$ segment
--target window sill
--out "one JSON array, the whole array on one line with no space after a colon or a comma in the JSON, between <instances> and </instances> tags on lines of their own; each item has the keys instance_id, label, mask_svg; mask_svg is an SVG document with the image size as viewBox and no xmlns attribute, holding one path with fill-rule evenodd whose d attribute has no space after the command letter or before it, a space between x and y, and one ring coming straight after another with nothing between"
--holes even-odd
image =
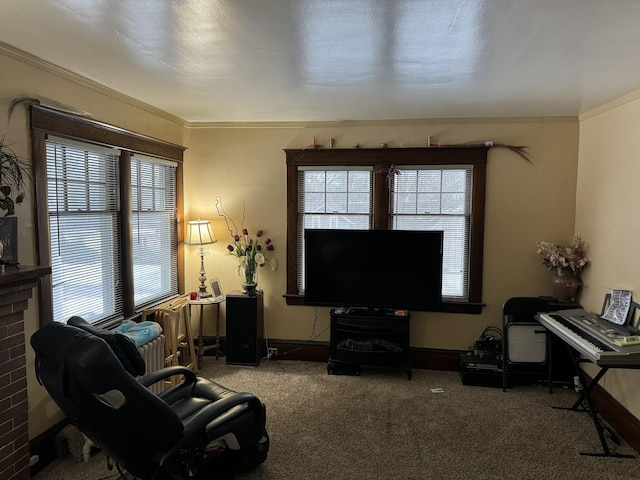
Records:
<instances>
[{"instance_id":1,"label":"window sill","mask_svg":"<svg viewBox=\"0 0 640 480\"><path fill-rule=\"evenodd\" d=\"M446 313L455 313L472 314L476 315L481 314L482 310L485 305L484 303L460 302L444 302L440 311ZM286 300L287 305L295 305L304 306L304 296L295 294L284 294L283 296Z\"/></svg>"}]
</instances>

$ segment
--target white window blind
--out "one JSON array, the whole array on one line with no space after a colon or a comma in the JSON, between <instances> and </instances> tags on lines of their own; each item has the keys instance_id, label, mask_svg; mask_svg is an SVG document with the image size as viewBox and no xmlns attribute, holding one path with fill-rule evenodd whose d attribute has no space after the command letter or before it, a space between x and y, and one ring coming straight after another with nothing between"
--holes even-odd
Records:
<instances>
[{"instance_id":1,"label":"white window blind","mask_svg":"<svg viewBox=\"0 0 640 480\"><path fill-rule=\"evenodd\" d=\"M49 222L51 245L54 321L66 322L71 315L79 315L92 322L102 319L117 317L122 314L118 180L119 151L88 144L81 144L49 136L46 147L47 161Z\"/></svg>"},{"instance_id":2,"label":"white window blind","mask_svg":"<svg viewBox=\"0 0 640 480\"><path fill-rule=\"evenodd\" d=\"M300 294L304 292L304 229L355 229L366 230L372 227L372 200L373 180L372 167L298 167L299 192L298 205L299 236L298 241L299 248L298 255L298 286Z\"/></svg>"},{"instance_id":3,"label":"white window blind","mask_svg":"<svg viewBox=\"0 0 640 480\"><path fill-rule=\"evenodd\" d=\"M469 275L469 257L471 209L472 166L461 166L407 167L397 166L401 174L395 175L391 184L390 219L390 228L402 230L444 230L443 269L443 299L468 301Z\"/></svg>"},{"instance_id":4,"label":"white window blind","mask_svg":"<svg viewBox=\"0 0 640 480\"><path fill-rule=\"evenodd\" d=\"M133 246L134 302L136 308L143 306L170 295L178 293L177 276L177 235L176 212L176 163L136 154L132 158L131 169Z\"/></svg>"}]
</instances>

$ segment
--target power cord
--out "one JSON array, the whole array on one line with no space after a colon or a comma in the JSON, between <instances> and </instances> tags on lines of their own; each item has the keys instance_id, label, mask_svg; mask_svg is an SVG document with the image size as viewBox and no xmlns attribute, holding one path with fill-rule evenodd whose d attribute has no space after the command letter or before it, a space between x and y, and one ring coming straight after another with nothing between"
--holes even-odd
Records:
<instances>
[{"instance_id":1,"label":"power cord","mask_svg":"<svg viewBox=\"0 0 640 480\"><path fill-rule=\"evenodd\" d=\"M301 346L282 352L278 352L278 355L275 361L280 368L279 374L287 373L289 371L300 371L300 369L293 370L291 365L287 365L288 368L278 361L287 355L298 351L309 344L330 329L330 325L318 333L316 332L318 317L318 309L317 305L314 309L314 315L312 329L309 337ZM269 352L269 341L266 329L266 323L265 321L264 328L266 351ZM262 358L260 361L260 366L269 364L270 359L267 352L267 356ZM309 362L305 361L301 361L298 365L307 366Z\"/></svg>"}]
</instances>

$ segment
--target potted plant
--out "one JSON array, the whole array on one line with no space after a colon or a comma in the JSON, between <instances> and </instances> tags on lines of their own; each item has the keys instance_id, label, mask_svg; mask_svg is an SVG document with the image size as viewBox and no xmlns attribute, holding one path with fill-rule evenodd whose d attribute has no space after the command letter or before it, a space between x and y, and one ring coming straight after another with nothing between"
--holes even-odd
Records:
<instances>
[{"instance_id":1,"label":"potted plant","mask_svg":"<svg viewBox=\"0 0 640 480\"><path fill-rule=\"evenodd\" d=\"M28 167L25 161L19 157L14 151L6 142L4 136L0 140L0 211L5 211L4 216L15 215L15 205L22 203L25 197L25 187L26 181L29 177Z\"/></svg>"},{"instance_id":2,"label":"potted plant","mask_svg":"<svg viewBox=\"0 0 640 480\"><path fill-rule=\"evenodd\" d=\"M0 212L5 211L4 216L10 216L15 214L15 206L24 200L26 183L30 177L29 170L29 166L25 160L19 157L6 140L5 133L0 139ZM31 105L40 103L38 99L27 97L14 98L8 107L7 118L7 126L10 121L15 108L20 105Z\"/></svg>"}]
</instances>

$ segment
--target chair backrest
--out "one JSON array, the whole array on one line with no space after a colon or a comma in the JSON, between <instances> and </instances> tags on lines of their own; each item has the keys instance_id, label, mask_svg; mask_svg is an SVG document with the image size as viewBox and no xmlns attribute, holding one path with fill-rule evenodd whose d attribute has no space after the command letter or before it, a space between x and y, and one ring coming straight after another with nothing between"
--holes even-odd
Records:
<instances>
[{"instance_id":1,"label":"chair backrest","mask_svg":"<svg viewBox=\"0 0 640 480\"><path fill-rule=\"evenodd\" d=\"M549 311L550 303L546 299L538 297L511 297L503 304L503 317L510 317L509 322L522 322L535 321L535 313Z\"/></svg>"},{"instance_id":2,"label":"chair backrest","mask_svg":"<svg viewBox=\"0 0 640 480\"><path fill-rule=\"evenodd\" d=\"M71 422L75 425L96 444L130 472L141 477L148 477L155 467L152 459L173 445L182 437L183 423L165 402L142 386L123 366L107 342L87 331L73 326L54 322L43 327L34 333L30 340L36 354L35 366L38 379Z\"/></svg>"}]
</instances>

